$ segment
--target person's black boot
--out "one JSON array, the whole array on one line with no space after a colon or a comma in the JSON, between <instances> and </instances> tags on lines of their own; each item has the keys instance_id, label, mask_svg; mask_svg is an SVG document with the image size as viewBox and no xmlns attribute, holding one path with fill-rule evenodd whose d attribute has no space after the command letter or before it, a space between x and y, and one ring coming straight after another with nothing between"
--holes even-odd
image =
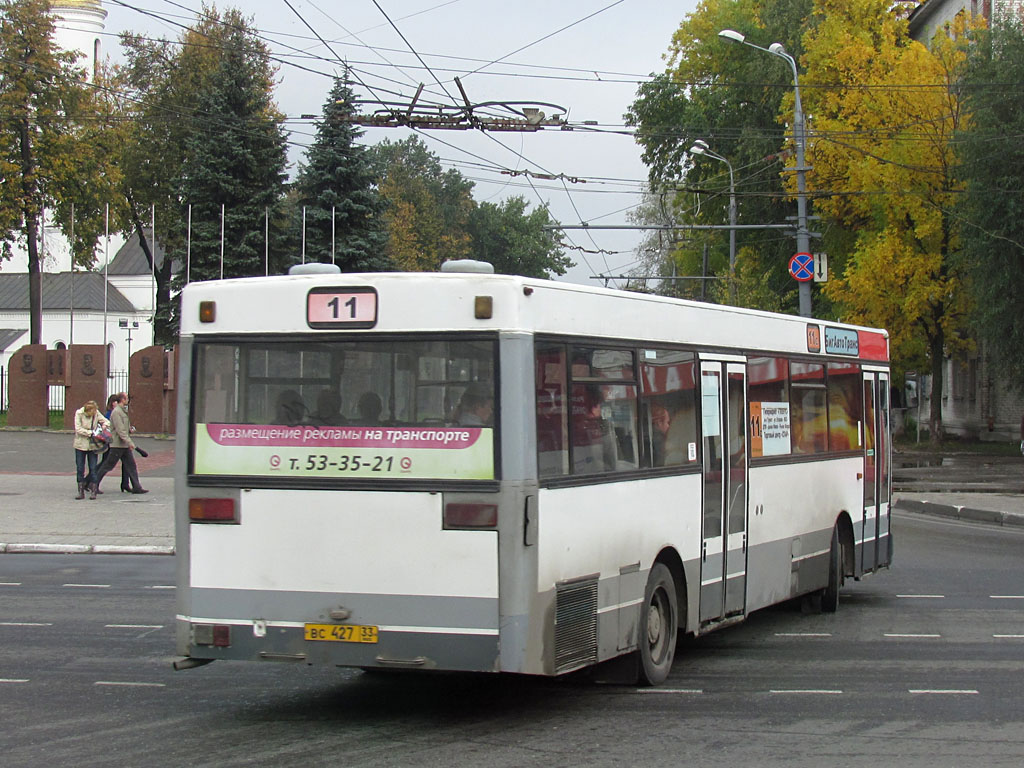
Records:
<instances>
[{"instance_id":1,"label":"person's black boot","mask_svg":"<svg viewBox=\"0 0 1024 768\"><path fill-rule=\"evenodd\" d=\"M78 482L77 487L77 494L74 498L77 500L85 499L85 490L86 484L83 482Z\"/></svg>"}]
</instances>

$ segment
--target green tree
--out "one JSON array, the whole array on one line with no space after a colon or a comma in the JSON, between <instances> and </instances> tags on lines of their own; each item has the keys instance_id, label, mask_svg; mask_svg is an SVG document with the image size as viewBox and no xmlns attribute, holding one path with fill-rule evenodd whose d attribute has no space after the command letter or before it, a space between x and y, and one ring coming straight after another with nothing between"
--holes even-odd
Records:
<instances>
[{"instance_id":1,"label":"green tree","mask_svg":"<svg viewBox=\"0 0 1024 768\"><path fill-rule=\"evenodd\" d=\"M137 236L152 264L148 230L151 209L155 211L157 229L166 257L157 271L157 340L171 344L177 331L172 294L186 279L182 271L172 276L172 264L185 264L189 206L192 202L194 279L219 277L220 207L222 202L231 225L225 227L225 275L262 274L265 245L264 222L269 209L271 269L278 271L289 258L282 233L291 223L283 211L284 141L279 113L271 100L275 74L266 47L258 38L250 20L237 9L220 10L204 5L197 21L172 42L130 34L121 36L127 63L116 72L111 97L130 119L123 122L120 155L125 177L120 191L128 206L119 226L127 236Z\"/></svg>"},{"instance_id":2,"label":"green tree","mask_svg":"<svg viewBox=\"0 0 1024 768\"><path fill-rule=\"evenodd\" d=\"M363 135L349 119L356 112L346 72L346 78L336 78L324 108L322 121L318 124L316 139L307 152L305 165L300 169L295 183L299 212L305 207L305 240L307 260L326 262L333 260L345 271L381 271L389 268L386 252L388 238L384 222L384 203L375 185L376 179L368 150L356 141Z\"/></svg>"},{"instance_id":3,"label":"green tree","mask_svg":"<svg viewBox=\"0 0 1024 768\"><path fill-rule=\"evenodd\" d=\"M960 266L969 277L968 286L974 298L975 326L980 339L986 342L1003 374L1020 389L1024 390L1024 203L1020 193L1024 179L1024 149L1019 138L1024 131L1024 97L1017 85L1024 80L1024 31L1019 23L995 22L991 30L979 34L968 55L961 83L961 91L971 120L958 135L959 156L962 162L958 173L966 189L956 209L961 222Z\"/></svg>"},{"instance_id":4,"label":"green tree","mask_svg":"<svg viewBox=\"0 0 1024 768\"><path fill-rule=\"evenodd\" d=\"M0 216L0 260L10 258L14 243L24 243L29 266L30 343L39 343L42 337L41 286L38 234L46 208L54 210L57 223L71 242L71 205L76 203L73 260L84 266L93 265L96 242L102 231L103 211L99 202L118 174L105 153L104 117L86 80L85 72L74 65L76 54L57 50L53 43L49 0L3 0L0 4Z\"/></svg>"},{"instance_id":5,"label":"green tree","mask_svg":"<svg viewBox=\"0 0 1024 768\"><path fill-rule=\"evenodd\" d=\"M264 262L268 247L265 225L267 212L283 203L286 162L286 141L279 116L271 101L273 74L266 47L246 27L229 27L230 36L221 52L219 64L196 101L196 129L185 139L186 158L174 183L177 200L192 206L191 277L197 280L262 275L266 270Z\"/></svg>"},{"instance_id":6,"label":"green tree","mask_svg":"<svg viewBox=\"0 0 1024 768\"><path fill-rule=\"evenodd\" d=\"M819 193L816 209L831 223L854 235L845 263L832 273L826 290L849 321L889 328L891 353L898 369L930 365L932 377L930 439L942 439L943 356L959 348L969 303L954 256L958 248L958 228L950 213L958 192L951 139L960 126L962 111L956 86L957 72L964 55L963 46L940 32L930 50L907 37L906 22L893 16L888 0L815 0L815 23L805 38L807 113L813 115L809 186ZM904 87L910 72L917 88Z\"/></svg>"},{"instance_id":7,"label":"green tree","mask_svg":"<svg viewBox=\"0 0 1024 768\"><path fill-rule=\"evenodd\" d=\"M641 86L625 120L635 127L653 189L677 191L671 216L685 232L686 224L728 224L729 173L721 161L689 156L688 149L697 138L706 141L716 153L728 159L735 169L739 224L780 224L794 213L792 202L786 199L780 175L786 116L781 113L782 96L792 90L792 75L782 62L775 62L769 56L721 42L717 33L725 27L738 30L760 45L779 41L796 56L801 52L800 37L812 0L705 0L681 23L670 44L667 70ZM796 294L785 267L794 249L793 236L766 229L738 231L736 283L730 288L727 280L718 281L711 294L718 299L766 309L784 307L795 312ZM658 269L661 274L701 275L705 244L710 246L710 272L728 276L728 232L723 230L679 237L670 262ZM674 294L695 297L702 295L699 281L680 281Z\"/></svg>"},{"instance_id":8,"label":"green tree","mask_svg":"<svg viewBox=\"0 0 1024 768\"><path fill-rule=\"evenodd\" d=\"M497 204L484 202L474 207L469 218L469 232L472 239L472 257L492 264L497 273L546 278L562 274L574 264L564 252L560 241L554 230L545 228L556 224L546 206L536 208L531 212L527 212L528 204L524 198L516 196Z\"/></svg>"},{"instance_id":9,"label":"green tree","mask_svg":"<svg viewBox=\"0 0 1024 768\"><path fill-rule=\"evenodd\" d=\"M416 135L399 142L384 141L372 148L380 192L387 205L385 216L388 230L387 256L397 268L410 271L437 270L445 260L465 258L471 254L471 240L468 230L470 214L474 205L471 194L473 184L454 169L444 170L439 160Z\"/></svg>"}]
</instances>

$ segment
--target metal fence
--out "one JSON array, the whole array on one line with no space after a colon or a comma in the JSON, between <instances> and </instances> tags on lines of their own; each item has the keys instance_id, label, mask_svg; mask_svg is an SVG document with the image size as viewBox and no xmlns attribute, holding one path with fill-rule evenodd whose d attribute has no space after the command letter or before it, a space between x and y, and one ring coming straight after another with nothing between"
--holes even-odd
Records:
<instances>
[{"instance_id":1,"label":"metal fence","mask_svg":"<svg viewBox=\"0 0 1024 768\"><path fill-rule=\"evenodd\" d=\"M128 391L129 379L128 371L112 371L108 373L107 395L123 391ZM51 411L63 411L65 407L65 386L49 386L48 391L48 406ZM0 366L0 412L6 412L9 407L9 394L8 390L10 377L7 368ZM99 404L105 407L105 402Z\"/></svg>"}]
</instances>

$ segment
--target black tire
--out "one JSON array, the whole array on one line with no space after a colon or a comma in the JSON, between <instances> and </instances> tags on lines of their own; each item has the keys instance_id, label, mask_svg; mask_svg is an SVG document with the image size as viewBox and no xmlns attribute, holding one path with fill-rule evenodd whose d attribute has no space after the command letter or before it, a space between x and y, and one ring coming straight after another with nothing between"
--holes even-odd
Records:
<instances>
[{"instance_id":1,"label":"black tire","mask_svg":"<svg viewBox=\"0 0 1024 768\"><path fill-rule=\"evenodd\" d=\"M829 573L828 586L821 592L821 612L826 613L836 613L839 603L839 591L843 584L842 551L839 540L838 527L833 530L830 553Z\"/></svg>"},{"instance_id":2,"label":"black tire","mask_svg":"<svg viewBox=\"0 0 1024 768\"><path fill-rule=\"evenodd\" d=\"M673 662L677 638L679 610L675 585L671 572L664 564L656 563L651 570L645 591L645 597L641 613L639 631L640 684L650 686L659 685L669 676Z\"/></svg>"}]
</instances>

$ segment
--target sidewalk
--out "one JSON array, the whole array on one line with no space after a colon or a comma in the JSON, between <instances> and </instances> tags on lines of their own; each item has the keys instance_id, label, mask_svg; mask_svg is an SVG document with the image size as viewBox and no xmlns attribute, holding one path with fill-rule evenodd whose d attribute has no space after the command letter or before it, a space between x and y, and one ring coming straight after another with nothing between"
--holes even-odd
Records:
<instances>
[{"instance_id":1,"label":"sidewalk","mask_svg":"<svg viewBox=\"0 0 1024 768\"><path fill-rule=\"evenodd\" d=\"M37 552L119 554L174 554L173 485L174 441L136 435L136 442L150 453L148 458L137 457L142 485L151 492L142 496L120 493L120 467L106 477L101 486L104 493L95 500L73 498L77 490L70 433L45 431L0 430L0 553Z\"/></svg>"},{"instance_id":2,"label":"sidewalk","mask_svg":"<svg viewBox=\"0 0 1024 768\"><path fill-rule=\"evenodd\" d=\"M137 458L143 485L151 492L142 496L119 493L119 469L103 480L104 493L95 500L75 500L74 456L69 432L0 429L0 553L36 552L174 554L173 470L175 457L175 441L137 434L137 442L149 452L149 458ZM894 509L1004 526L1024 526L1024 457L964 455L897 454L894 458Z\"/></svg>"}]
</instances>

